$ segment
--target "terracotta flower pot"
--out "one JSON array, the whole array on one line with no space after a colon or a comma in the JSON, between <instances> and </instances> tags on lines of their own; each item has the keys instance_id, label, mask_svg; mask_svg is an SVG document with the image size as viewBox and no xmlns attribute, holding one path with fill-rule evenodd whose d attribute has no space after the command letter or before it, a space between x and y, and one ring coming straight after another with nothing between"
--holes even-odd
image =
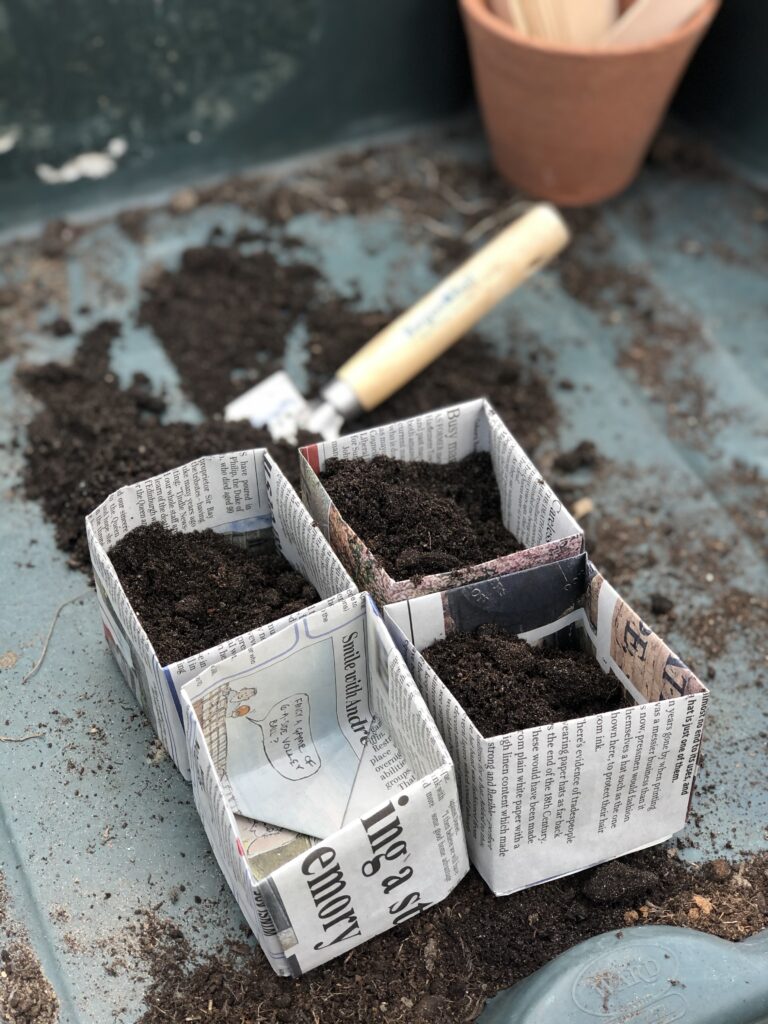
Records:
<instances>
[{"instance_id":1,"label":"terracotta flower pot","mask_svg":"<svg viewBox=\"0 0 768 1024\"><path fill-rule=\"evenodd\" d=\"M719 7L719 0L709 0L691 19L675 31L647 45L598 49L560 45L524 36L489 10L486 0L460 0L470 48L477 93L496 166L509 182L531 194L564 205L583 205L603 200L624 190L633 180L684 70Z\"/></svg>"}]
</instances>

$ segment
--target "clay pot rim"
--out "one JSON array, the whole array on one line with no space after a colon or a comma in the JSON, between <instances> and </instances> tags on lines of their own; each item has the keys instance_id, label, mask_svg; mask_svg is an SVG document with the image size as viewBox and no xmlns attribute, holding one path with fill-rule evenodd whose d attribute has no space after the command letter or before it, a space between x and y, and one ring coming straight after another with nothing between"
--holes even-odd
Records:
<instances>
[{"instance_id":1,"label":"clay pot rim","mask_svg":"<svg viewBox=\"0 0 768 1024\"><path fill-rule=\"evenodd\" d=\"M722 0L707 0L694 15L673 31L644 44L601 48L552 42L548 40L534 38L520 32L493 12L488 5L488 0L460 0L461 5L469 16L481 23L485 28L513 44L539 51L546 54L597 59L610 59L650 53L670 47L703 28L712 20Z\"/></svg>"}]
</instances>

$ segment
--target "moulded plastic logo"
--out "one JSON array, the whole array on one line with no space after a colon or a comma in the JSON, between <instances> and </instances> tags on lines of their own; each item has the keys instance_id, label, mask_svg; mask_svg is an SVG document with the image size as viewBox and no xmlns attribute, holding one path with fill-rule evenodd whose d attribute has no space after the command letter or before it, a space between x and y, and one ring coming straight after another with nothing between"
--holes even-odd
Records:
<instances>
[{"instance_id":1,"label":"moulded plastic logo","mask_svg":"<svg viewBox=\"0 0 768 1024\"><path fill-rule=\"evenodd\" d=\"M586 1015L608 1024L671 1024L687 1016L687 1001L679 989L680 983L676 978L677 960L667 947L650 943L628 943L596 957L580 972L573 985L572 995L575 1005Z\"/></svg>"}]
</instances>

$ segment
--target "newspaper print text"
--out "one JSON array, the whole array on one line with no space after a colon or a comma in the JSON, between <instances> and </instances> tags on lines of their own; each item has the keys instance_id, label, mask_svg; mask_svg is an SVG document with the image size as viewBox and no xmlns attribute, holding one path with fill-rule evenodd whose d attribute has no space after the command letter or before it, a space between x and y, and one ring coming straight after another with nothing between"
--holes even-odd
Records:
<instances>
[{"instance_id":1,"label":"newspaper print text","mask_svg":"<svg viewBox=\"0 0 768 1024\"><path fill-rule=\"evenodd\" d=\"M392 862L408 860L409 856L407 843L399 837L403 834L403 828L393 803L391 801L373 815L361 819L374 856L362 864L362 873L367 877L372 877L381 870L383 861ZM387 908L393 919L393 925L399 925L431 906L431 902L423 902L419 891L414 890L406 896L398 899ZM413 874L412 866L403 863L395 873L381 879L382 890L387 897L395 889L409 880ZM402 806L408 805L409 797L403 794L398 797L397 803Z\"/></svg>"}]
</instances>

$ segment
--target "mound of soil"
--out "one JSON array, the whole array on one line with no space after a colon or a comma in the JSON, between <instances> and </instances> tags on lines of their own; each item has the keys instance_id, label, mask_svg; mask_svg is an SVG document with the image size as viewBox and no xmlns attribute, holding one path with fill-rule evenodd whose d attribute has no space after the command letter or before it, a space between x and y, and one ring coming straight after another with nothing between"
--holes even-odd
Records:
<instances>
[{"instance_id":1,"label":"mound of soil","mask_svg":"<svg viewBox=\"0 0 768 1024\"><path fill-rule=\"evenodd\" d=\"M179 270L162 272L148 287L137 321L152 328L176 365L189 395L207 415L221 414L227 402L262 377L280 368L286 336L313 300L319 272L305 263L284 265L267 251L245 256L236 249L210 245L185 250Z\"/></svg>"},{"instance_id":2,"label":"mound of soil","mask_svg":"<svg viewBox=\"0 0 768 1024\"><path fill-rule=\"evenodd\" d=\"M209 530L187 533L172 532L158 522L132 530L110 552L110 557L128 597L154 646L161 664L170 664L313 604L319 599L316 590L275 551L248 551L238 547L224 536Z\"/></svg>"},{"instance_id":3,"label":"mound of soil","mask_svg":"<svg viewBox=\"0 0 768 1024\"><path fill-rule=\"evenodd\" d=\"M30 944L25 939L18 939L0 951L0 1018L7 1024L55 1024L59 1016L59 1003L55 991L45 976L38 958Z\"/></svg>"},{"instance_id":4,"label":"mound of soil","mask_svg":"<svg viewBox=\"0 0 768 1024\"><path fill-rule=\"evenodd\" d=\"M59 1001L55 991L47 977L24 928L11 914L10 901L3 876L0 872L0 1019L5 1024L54 1024L59 1018Z\"/></svg>"},{"instance_id":5,"label":"mound of soil","mask_svg":"<svg viewBox=\"0 0 768 1024\"><path fill-rule=\"evenodd\" d=\"M480 732L486 737L614 710L632 702L616 677L602 671L591 653L580 649L535 648L495 625L480 626L472 633L454 633L424 650L424 657L463 707Z\"/></svg>"},{"instance_id":6,"label":"mound of soil","mask_svg":"<svg viewBox=\"0 0 768 1024\"><path fill-rule=\"evenodd\" d=\"M343 518L366 544L394 579L418 577L482 563L520 549L521 545L504 526L501 517L499 493L489 453L475 453L457 462L441 465L425 462L404 462L380 455L369 461L358 459L329 459L322 476L322 481Z\"/></svg>"}]
</instances>

